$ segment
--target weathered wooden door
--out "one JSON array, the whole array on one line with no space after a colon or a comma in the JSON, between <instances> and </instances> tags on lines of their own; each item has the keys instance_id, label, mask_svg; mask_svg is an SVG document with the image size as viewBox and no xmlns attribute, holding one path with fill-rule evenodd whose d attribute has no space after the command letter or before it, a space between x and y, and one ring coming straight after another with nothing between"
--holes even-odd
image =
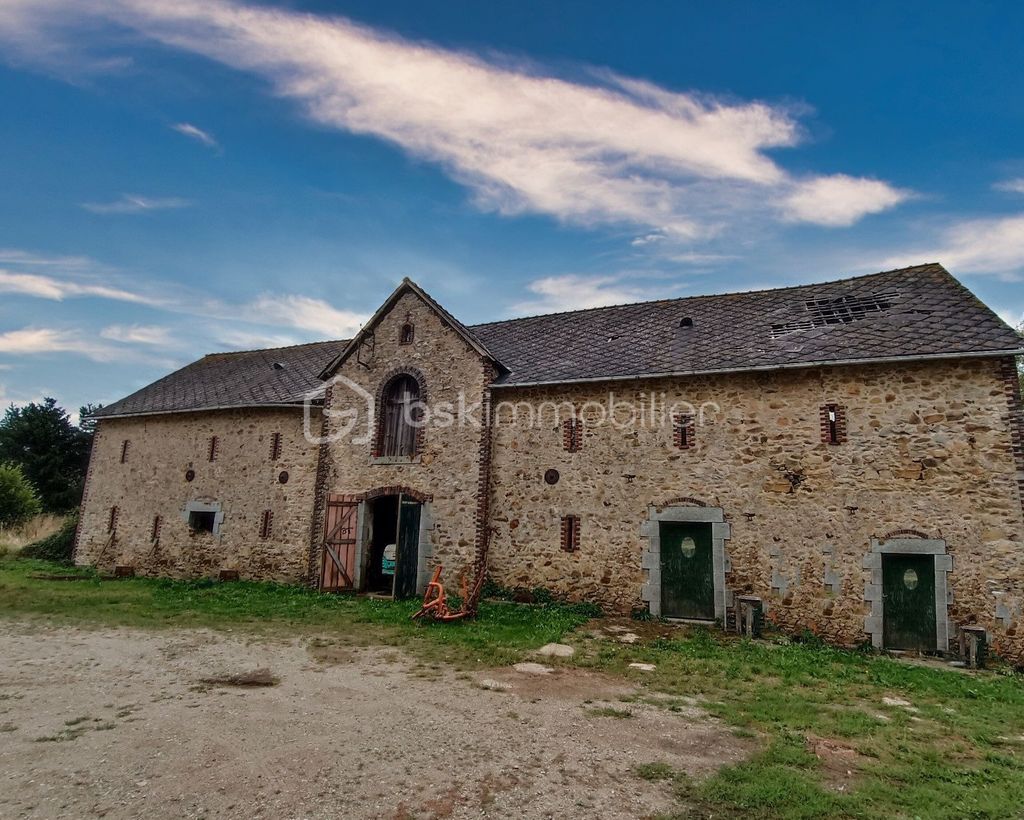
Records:
<instances>
[{"instance_id":1,"label":"weathered wooden door","mask_svg":"<svg viewBox=\"0 0 1024 820\"><path fill-rule=\"evenodd\" d=\"M931 651L936 649L936 617L934 555L886 554L882 558L883 582L883 644L884 648Z\"/></svg>"},{"instance_id":2,"label":"weathered wooden door","mask_svg":"<svg viewBox=\"0 0 1024 820\"><path fill-rule=\"evenodd\" d=\"M665 617L703 619L713 620L715 616L713 556L710 524L690 522L660 522L661 587L661 614Z\"/></svg>"},{"instance_id":3,"label":"weathered wooden door","mask_svg":"<svg viewBox=\"0 0 1024 820\"><path fill-rule=\"evenodd\" d=\"M421 517L421 503L410 498L402 497L399 506L399 513L396 567L394 585L394 598L397 600L414 597L416 593L416 586L418 570L420 517Z\"/></svg>"},{"instance_id":4,"label":"weathered wooden door","mask_svg":"<svg viewBox=\"0 0 1024 820\"><path fill-rule=\"evenodd\" d=\"M354 590L354 574L356 562L357 526L359 500L357 496L333 494L328 494L327 499L325 517L325 535L323 543L320 590L332 592Z\"/></svg>"}]
</instances>

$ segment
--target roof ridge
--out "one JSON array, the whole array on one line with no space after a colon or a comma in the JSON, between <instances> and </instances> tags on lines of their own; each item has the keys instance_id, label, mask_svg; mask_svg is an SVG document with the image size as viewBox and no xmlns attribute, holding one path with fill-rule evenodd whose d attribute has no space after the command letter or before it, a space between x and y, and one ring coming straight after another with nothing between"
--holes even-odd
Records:
<instances>
[{"instance_id":1,"label":"roof ridge","mask_svg":"<svg viewBox=\"0 0 1024 820\"><path fill-rule=\"evenodd\" d=\"M204 354L199 361L205 358L217 356L229 356L256 353L263 353L277 351L290 350L301 347L310 347L334 344L346 344L351 340L347 339L335 339L293 344L275 347L228 351L217 351Z\"/></svg>"},{"instance_id":2,"label":"roof ridge","mask_svg":"<svg viewBox=\"0 0 1024 820\"><path fill-rule=\"evenodd\" d=\"M733 291L721 293L705 293L659 299L620 303L616 304L521 316L470 325L465 325L470 330L515 322L559 316L575 315L618 308L664 304L702 298L722 298L732 296L743 296L802 289L839 284L864 279L932 268L937 268L948 274L940 262L928 262L900 268L799 285L787 285L744 291Z\"/></svg>"}]
</instances>

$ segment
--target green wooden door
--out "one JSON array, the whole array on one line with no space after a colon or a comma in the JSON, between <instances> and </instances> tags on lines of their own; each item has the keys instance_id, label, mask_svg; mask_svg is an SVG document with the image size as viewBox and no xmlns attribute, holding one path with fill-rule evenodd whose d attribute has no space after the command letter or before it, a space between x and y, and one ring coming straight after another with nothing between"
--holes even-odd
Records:
<instances>
[{"instance_id":1,"label":"green wooden door","mask_svg":"<svg viewBox=\"0 0 1024 820\"><path fill-rule=\"evenodd\" d=\"M416 585L418 566L418 546L421 506L419 502L404 497L400 500L396 560L396 568L394 584L394 596L395 600L410 598L416 596Z\"/></svg>"},{"instance_id":2,"label":"green wooden door","mask_svg":"<svg viewBox=\"0 0 1024 820\"><path fill-rule=\"evenodd\" d=\"M884 554L882 558L883 582L883 646L887 648L913 650L936 650L936 620L934 556L909 554Z\"/></svg>"},{"instance_id":3,"label":"green wooden door","mask_svg":"<svg viewBox=\"0 0 1024 820\"><path fill-rule=\"evenodd\" d=\"M711 524L687 522L660 522L661 588L661 613L663 617L703 619L713 620L715 616L713 559L711 529Z\"/></svg>"}]
</instances>

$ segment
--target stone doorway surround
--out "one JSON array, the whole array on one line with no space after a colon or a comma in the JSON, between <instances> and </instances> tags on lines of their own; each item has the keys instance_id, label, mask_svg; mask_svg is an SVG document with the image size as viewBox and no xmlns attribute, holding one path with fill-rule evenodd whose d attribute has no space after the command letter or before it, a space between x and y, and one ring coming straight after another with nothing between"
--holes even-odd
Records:
<instances>
[{"instance_id":1,"label":"stone doorway surround","mask_svg":"<svg viewBox=\"0 0 1024 820\"><path fill-rule=\"evenodd\" d=\"M431 577L430 561L434 550L432 538L433 526L432 496L417 492L406 487L382 487L362 494L357 510L356 535L356 551L353 584L356 591L362 591L364 561L366 560L366 547L370 533L370 520L371 516L368 502L378 497L389 495L404 495L419 501L421 507L418 539L417 573L416 591L418 595L423 595Z\"/></svg>"},{"instance_id":2,"label":"stone doorway surround","mask_svg":"<svg viewBox=\"0 0 1024 820\"><path fill-rule=\"evenodd\" d=\"M687 499L658 506L650 505L648 509L648 519L641 524L640 536L647 541L642 554L642 568L645 578L641 591L641 599L647 603L652 616L661 618L661 562L660 525L661 521L705 523L711 524L713 566L715 619L725 626L728 601L728 594L725 583L725 575L730 569L724 543L731 537L731 525L725 522L723 509L704 506L699 501Z\"/></svg>"},{"instance_id":3,"label":"stone doorway surround","mask_svg":"<svg viewBox=\"0 0 1024 820\"><path fill-rule=\"evenodd\" d=\"M870 543L871 551L863 558L863 567L871 571L871 578L865 587L864 600L871 605L870 613L865 617L864 629L871 637L872 645L878 649L883 649L883 625L884 611L882 565L882 557L886 554L934 555L936 627L936 650L943 652L949 652L949 630L948 607L952 602L952 595L947 586L947 574L953 569L953 560L946 550L945 540L916 537L895 537L883 539L872 539Z\"/></svg>"}]
</instances>

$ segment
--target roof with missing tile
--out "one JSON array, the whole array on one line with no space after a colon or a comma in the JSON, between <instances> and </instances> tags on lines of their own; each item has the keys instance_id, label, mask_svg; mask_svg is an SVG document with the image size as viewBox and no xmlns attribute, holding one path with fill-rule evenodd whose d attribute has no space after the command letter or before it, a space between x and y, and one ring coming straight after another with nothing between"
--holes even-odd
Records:
<instances>
[{"instance_id":1,"label":"roof with missing tile","mask_svg":"<svg viewBox=\"0 0 1024 820\"><path fill-rule=\"evenodd\" d=\"M940 265L928 264L820 284L732 294L688 297L514 319L464 327L502 367L499 384L507 386L804 367L861 362L911 360L972 355L1024 353L1024 340ZM235 407L297 404L320 383L318 375L346 349L348 341L332 341L285 348L210 355L97 412L100 417Z\"/></svg>"}]
</instances>

